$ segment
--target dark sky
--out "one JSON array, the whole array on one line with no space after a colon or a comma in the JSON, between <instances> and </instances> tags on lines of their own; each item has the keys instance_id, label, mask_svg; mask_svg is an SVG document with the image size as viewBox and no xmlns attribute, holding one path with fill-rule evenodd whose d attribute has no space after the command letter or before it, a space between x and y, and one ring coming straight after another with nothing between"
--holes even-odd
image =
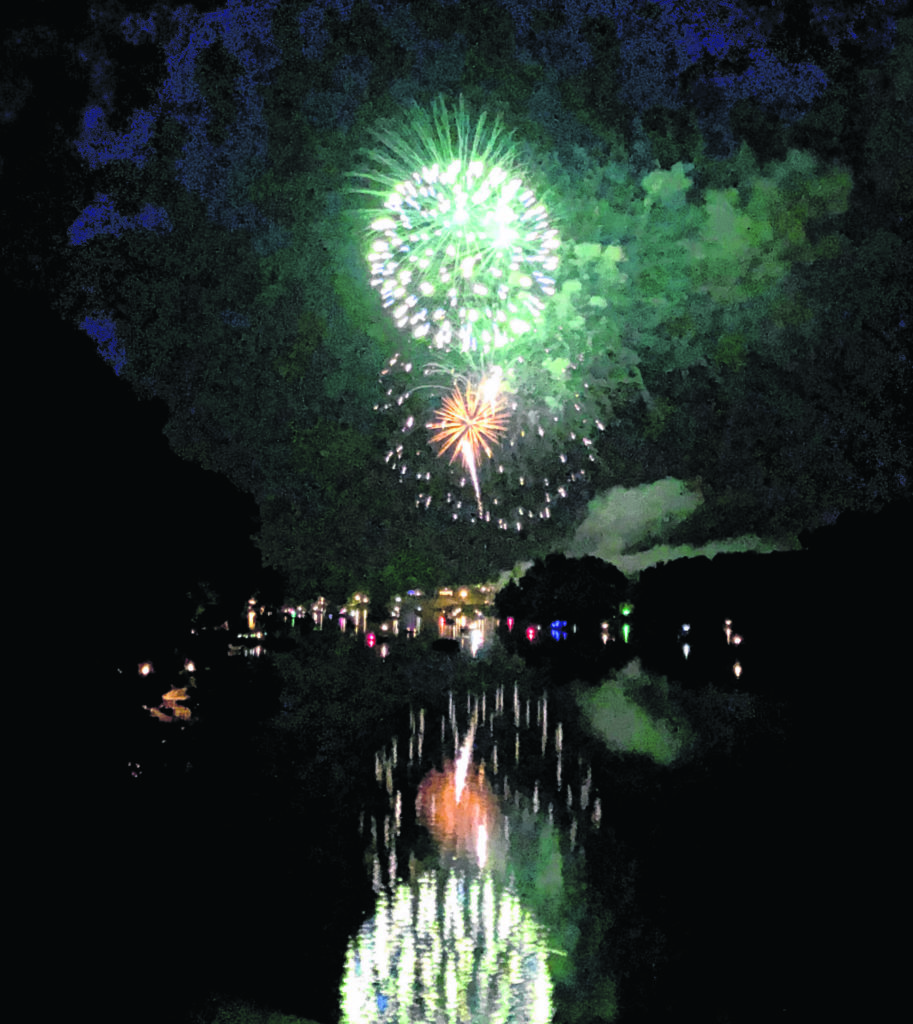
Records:
<instances>
[{"instance_id":1,"label":"dark sky","mask_svg":"<svg viewBox=\"0 0 913 1024\"><path fill-rule=\"evenodd\" d=\"M27 402L13 397L18 439L13 460L21 465L14 487L31 541L27 587L39 601L63 607L75 634L92 635L101 627L111 644L152 637L162 629L186 628L186 594L197 582L208 581L234 605L262 579L259 556L250 538L257 526L256 502L225 479L175 455L162 433L166 413L162 402L137 401L129 385L98 358L92 341L48 310L42 293L10 290L4 299L9 323L23 325L16 332L25 344L17 352L16 390L25 392Z\"/></svg>"},{"instance_id":2,"label":"dark sky","mask_svg":"<svg viewBox=\"0 0 913 1024\"><path fill-rule=\"evenodd\" d=\"M166 415L163 403L137 401L130 386L98 358L93 341L49 308L59 262L54 254L80 201L79 166L70 143L77 130L87 86L70 73L65 55L73 33L85 32L86 4L37 2L27 12L5 13L2 38L9 61L3 84L0 138L0 210L4 240L3 297L15 372L8 378L29 400L11 396L11 408L16 408L18 480L27 530L35 530L35 571L29 582L43 600L78 589L81 609L102 608L114 634L122 627L143 632L199 579L223 586L231 580L253 583L259 573L259 557L250 538L257 525L255 503L228 481L176 456L162 433Z\"/></svg>"},{"instance_id":3,"label":"dark sky","mask_svg":"<svg viewBox=\"0 0 913 1024\"><path fill-rule=\"evenodd\" d=\"M91 85L72 63L72 41L90 35L89 3L39 2L8 15L2 29L5 69L0 96L0 187L7 322L12 325L16 386L27 388L31 398L25 412L24 473L32 481L24 496L40 495L39 508L54 508L54 517L39 517L42 541L61 550L60 561L72 566L69 576L114 589L138 585L154 605L175 579L213 578L227 571L255 575L258 557L248 539L256 526L256 505L228 482L174 456L162 434L164 408L136 401L129 386L96 357L94 343L82 332L60 320L47 305L55 287L66 229L89 200L84 170L73 148ZM128 3L91 8L115 20L149 5ZM130 72L121 77L136 90L135 104L143 100L139 77ZM215 10L220 4L202 4L199 10Z\"/></svg>"}]
</instances>

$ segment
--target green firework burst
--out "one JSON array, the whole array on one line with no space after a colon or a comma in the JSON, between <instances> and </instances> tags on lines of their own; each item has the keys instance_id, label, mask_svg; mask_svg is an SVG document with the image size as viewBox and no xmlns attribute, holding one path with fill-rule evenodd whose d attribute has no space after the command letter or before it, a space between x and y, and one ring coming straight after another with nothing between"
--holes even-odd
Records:
<instances>
[{"instance_id":1,"label":"green firework burst","mask_svg":"<svg viewBox=\"0 0 913 1024\"><path fill-rule=\"evenodd\" d=\"M363 183L352 190L373 198L381 209L371 218L369 260L372 281L399 327L435 349L489 355L531 330L542 309L545 298L553 293L559 240L544 207L524 183L516 148L499 115L491 122L484 111L473 124L461 97L453 109L440 97L429 112L417 106L401 132L388 127L373 132L379 146L365 152L370 167L356 175Z\"/></svg>"}]
</instances>

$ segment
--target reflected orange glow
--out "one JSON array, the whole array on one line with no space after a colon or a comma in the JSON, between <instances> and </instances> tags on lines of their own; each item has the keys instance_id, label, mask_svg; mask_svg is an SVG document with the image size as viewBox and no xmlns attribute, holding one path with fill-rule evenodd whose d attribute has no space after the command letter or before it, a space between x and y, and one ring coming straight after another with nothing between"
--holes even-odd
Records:
<instances>
[{"instance_id":1,"label":"reflected orange glow","mask_svg":"<svg viewBox=\"0 0 913 1024\"><path fill-rule=\"evenodd\" d=\"M446 762L442 772L432 769L420 783L416 801L417 818L431 833L441 850L455 856L471 858L482 868L489 858L489 841L503 828L497 798L485 776L484 766L461 765L461 759Z\"/></svg>"},{"instance_id":2,"label":"reflected orange glow","mask_svg":"<svg viewBox=\"0 0 913 1024\"><path fill-rule=\"evenodd\" d=\"M161 702L157 707L153 708L143 705L144 710L148 711L150 715L158 721L171 722L178 720L190 723L192 717L190 709L181 702L188 700L188 687L172 689L163 694Z\"/></svg>"},{"instance_id":3,"label":"reflected orange glow","mask_svg":"<svg viewBox=\"0 0 913 1024\"><path fill-rule=\"evenodd\" d=\"M151 708L143 704L143 709L148 711L152 717L160 721L169 722L173 720L172 716L165 714L157 708Z\"/></svg>"},{"instance_id":4,"label":"reflected orange glow","mask_svg":"<svg viewBox=\"0 0 913 1024\"><path fill-rule=\"evenodd\" d=\"M162 697L163 702L172 702L188 699L187 688L184 688L175 688L166 692Z\"/></svg>"}]
</instances>

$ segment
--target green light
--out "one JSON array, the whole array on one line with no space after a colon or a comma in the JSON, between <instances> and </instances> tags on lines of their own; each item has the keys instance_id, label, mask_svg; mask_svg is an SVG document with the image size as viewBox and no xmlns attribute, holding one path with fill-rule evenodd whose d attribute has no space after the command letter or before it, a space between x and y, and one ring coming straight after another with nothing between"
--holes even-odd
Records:
<instances>
[{"instance_id":1,"label":"green light","mask_svg":"<svg viewBox=\"0 0 913 1024\"><path fill-rule=\"evenodd\" d=\"M620 604L619 609L622 615L626 616L630 615L634 608L633 604L627 601L625 601Z\"/></svg>"},{"instance_id":2,"label":"green light","mask_svg":"<svg viewBox=\"0 0 913 1024\"><path fill-rule=\"evenodd\" d=\"M582 692L578 699L583 718L589 730L614 751L644 754L663 766L671 764L684 752L691 732L687 721L677 716L669 717L655 716L646 711L640 702L643 687L650 687L658 698L665 694L666 680L662 677L655 678L642 670L639 660L635 659L623 668L618 670L598 688Z\"/></svg>"},{"instance_id":3,"label":"green light","mask_svg":"<svg viewBox=\"0 0 913 1024\"><path fill-rule=\"evenodd\" d=\"M373 132L381 147L366 152L371 167L356 175L367 184L354 190L382 202L386 213L372 218L368 226L374 236L368 254L372 285L379 290L386 308L392 307L397 326L438 349L488 354L512 341L512 326L538 320L546 297L553 295L559 241L544 207L523 184L516 147L499 117L490 122L484 111L473 124L461 98L452 109L439 97L429 112L417 107L401 127Z\"/></svg>"},{"instance_id":4,"label":"green light","mask_svg":"<svg viewBox=\"0 0 913 1024\"><path fill-rule=\"evenodd\" d=\"M625 622L622 626L622 634L624 642L627 643L631 632L631 625L629 622Z\"/></svg>"}]
</instances>

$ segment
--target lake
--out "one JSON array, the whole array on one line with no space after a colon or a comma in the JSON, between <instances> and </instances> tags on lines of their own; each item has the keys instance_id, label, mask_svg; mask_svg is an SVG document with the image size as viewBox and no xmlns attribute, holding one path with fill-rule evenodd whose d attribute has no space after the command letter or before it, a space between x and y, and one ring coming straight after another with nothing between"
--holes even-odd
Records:
<instances>
[{"instance_id":1,"label":"lake","mask_svg":"<svg viewBox=\"0 0 913 1024\"><path fill-rule=\"evenodd\" d=\"M237 655L206 672L198 665L153 675L164 705L147 725L145 754L131 758L129 794L139 843L166 883L176 920L198 939L182 989L193 1006L243 1000L250 1021L272 1008L315 1021L647 1020L705 1005L711 1019L738 1018L747 1001L773 1015L783 991L776 938L790 837L782 809L787 779L781 704L752 687L751 635L720 619L717 631L680 622L658 660L625 658L602 686L555 685L503 654L490 623L478 626L484 644L465 633L463 653L454 658L399 638L384 658L359 635L311 634L301 676L280 688L266 659ZM698 683L679 684L695 661L716 667ZM355 681L376 695L377 715L362 712ZM281 728L268 715L270 686L285 706ZM244 711L262 723L251 733Z\"/></svg>"}]
</instances>

